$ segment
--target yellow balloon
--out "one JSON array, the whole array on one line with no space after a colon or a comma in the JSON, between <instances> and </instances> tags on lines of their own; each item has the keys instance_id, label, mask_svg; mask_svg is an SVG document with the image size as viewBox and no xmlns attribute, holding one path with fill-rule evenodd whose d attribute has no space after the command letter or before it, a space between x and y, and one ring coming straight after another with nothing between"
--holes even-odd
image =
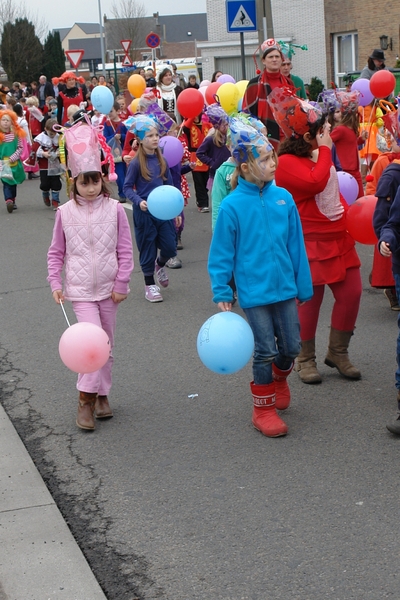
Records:
<instances>
[{"instance_id":1,"label":"yellow balloon","mask_svg":"<svg viewBox=\"0 0 400 600\"><path fill-rule=\"evenodd\" d=\"M237 107L239 99L239 91L235 84L228 82L221 85L217 90L216 95L222 108L226 111L227 115L237 111Z\"/></svg>"},{"instance_id":2,"label":"yellow balloon","mask_svg":"<svg viewBox=\"0 0 400 600\"><path fill-rule=\"evenodd\" d=\"M128 89L131 95L138 99L144 91L146 87L146 81L140 74L134 74L129 77L127 84Z\"/></svg>"},{"instance_id":3,"label":"yellow balloon","mask_svg":"<svg viewBox=\"0 0 400 600\"><path fill-rule=\"evenodd\" d=\"M129 107L129 108L133 115L134 114L138 111L137 110L140 98L135 98L131 103Z\"/></svg>"},{"instance_id":4,"label":"yellow balloon","mask_svg":"<svg viewBox=\"0 0 400 600\"><path fill-rule=\"evenodd\" d=\"M240 80L235 84L239 92L239 97L242 98L243 98L245 91L247 88L248 82L249 84L248 80Z\"/></svg>"}]
</instances>

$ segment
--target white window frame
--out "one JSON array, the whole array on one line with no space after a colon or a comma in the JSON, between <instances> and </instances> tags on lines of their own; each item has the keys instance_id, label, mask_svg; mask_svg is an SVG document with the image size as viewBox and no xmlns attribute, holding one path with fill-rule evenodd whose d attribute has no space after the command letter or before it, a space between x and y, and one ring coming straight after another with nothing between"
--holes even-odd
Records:
<instances>
[{"instance_id":1,"label":"white window frame","mask_svg":"<svg viewBox=\"0 0 400 600\"><path fill-rule=\"evenodd\" d=\"M340 80L346 73L338 71L339 59L339 38L345 36L351 36L351 50L352 56L351 58L353 67L349 71L354 71L358 70L358 58L356 48L356 36L358 42L358 31L353 31L349 32L344 32L333 34L333 43L334 65L334 80L336 85L340 87L341 82Z\"/></svg>"}]
</instances>

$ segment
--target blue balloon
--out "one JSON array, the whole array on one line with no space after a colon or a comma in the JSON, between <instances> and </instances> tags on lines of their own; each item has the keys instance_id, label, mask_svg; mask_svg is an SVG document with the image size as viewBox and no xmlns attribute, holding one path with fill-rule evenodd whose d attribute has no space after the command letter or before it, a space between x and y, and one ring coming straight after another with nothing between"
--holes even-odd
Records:
<instances>
[{"instance_id":1,"label":"blue balloon","mask_svg":"<svg viewBox=\"0 0 400 600\"><path fill-rule=\"evenodd\" d=\"M161 220L169 220L179 216L184 207L184 199L180 190L170 185L161 185L152 190L148 196L147 201L147 206L150 213L155 217Z\"/></svg>"},{"instance_id":2,"label":"blue balloon","mask_svg":"<svg viewBox=\"0 0 400 600\"><path fill-rule=\"evenodd\" d=\"M91 95L91 102L94 108L103 114L108 114L111 110L113 106L114 102L114 97L111 91L108 87L99 85L92 90Z\"/></svg>"},{"instance_id":3,"label":"blue balloon","mask_svg":"<svg viewBox=\"0 0 400 600\"><path fill-rule=\"evenodd\" d=\"M200 359L207 368L217 373L224 374L229 374L237 372L245 366L253 354L254 350L254 338L253 333L247 321L235 313L226 311L219 313L211 317L204 323L199 332L197 339L197 349Z\"/></svg>"}]
</instances>

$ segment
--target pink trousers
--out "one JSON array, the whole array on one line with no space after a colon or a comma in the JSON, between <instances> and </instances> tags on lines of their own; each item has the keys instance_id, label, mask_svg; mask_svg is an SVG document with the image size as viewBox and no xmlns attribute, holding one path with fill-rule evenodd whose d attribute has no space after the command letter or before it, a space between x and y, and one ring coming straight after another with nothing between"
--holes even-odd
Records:
<instances>
[{"instance_id":1,"label":"pink trousers","mask_svg":"<svg viewBox=\"0 0 400 600\"><path fill-rule=\"evenodd\" d=\"M118 306L111 298L96 302L72 302L74 312L77 318L78 322L88 322L99 326L107 333L110 343L110 356L106 364L99 370L92 373L82 374L78 374L77 390L88 393L96 393L99 395L108 395L110 391L112 383L112 371L113 359L112 352L114 345L114 340L116 325L116 317Z\"/></svg>"}]
</instances>

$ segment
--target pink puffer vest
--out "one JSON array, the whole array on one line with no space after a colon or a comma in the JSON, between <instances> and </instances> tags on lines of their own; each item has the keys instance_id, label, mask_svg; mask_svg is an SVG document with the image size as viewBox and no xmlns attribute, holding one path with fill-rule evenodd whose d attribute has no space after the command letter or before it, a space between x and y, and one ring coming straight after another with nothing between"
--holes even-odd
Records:
<instances>
[{"instance_id":1,"label":"pink puffer vest","mask_svg":"<svg viewBox=\"0 0 400 600\"><path fill-rule=\"evenodd\" d=\"M63 229L66 240L65 273L65 287L64 294L66 299L72 301L100 301L110 297L113 289L118 270L118 264L116 251L118 230L117 217L117 211L118 201L100 195L96 200L88 202L78 197L79 205L73 199L60 207Z\"/></svg>"}]
</instances>

